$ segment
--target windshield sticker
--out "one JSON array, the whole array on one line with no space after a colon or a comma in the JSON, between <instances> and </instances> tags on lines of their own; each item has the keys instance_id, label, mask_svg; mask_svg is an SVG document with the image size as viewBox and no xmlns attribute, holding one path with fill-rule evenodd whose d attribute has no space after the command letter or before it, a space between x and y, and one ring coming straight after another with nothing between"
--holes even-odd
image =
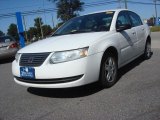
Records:
<instances>
[{"instance_id":1,"label":"windshield sticker","mask_svg":"<svg viewBox=\"0 0 160 120\"><path fill-rule=\"evenodd\" d=\"M106 14L113 14L113 11L107 11Z\"/></svg>"}]
</instances>

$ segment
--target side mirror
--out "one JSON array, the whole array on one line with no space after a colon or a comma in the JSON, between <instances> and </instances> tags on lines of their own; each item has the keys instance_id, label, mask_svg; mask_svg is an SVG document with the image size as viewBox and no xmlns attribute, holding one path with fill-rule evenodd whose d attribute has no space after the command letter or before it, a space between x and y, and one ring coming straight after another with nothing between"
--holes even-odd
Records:
<instances>
[{"instance_id":1,"label":"side mirror","mask_svg":"<svg viewBox=\"0 0 160 120\"><path fill-rule=\"evenodd\" d=\"M123 31L127 29L131 29L131 25L129 24L126 24L122 25L116 27L117 32L119 32Z\"/></svg>"}]
</instances>

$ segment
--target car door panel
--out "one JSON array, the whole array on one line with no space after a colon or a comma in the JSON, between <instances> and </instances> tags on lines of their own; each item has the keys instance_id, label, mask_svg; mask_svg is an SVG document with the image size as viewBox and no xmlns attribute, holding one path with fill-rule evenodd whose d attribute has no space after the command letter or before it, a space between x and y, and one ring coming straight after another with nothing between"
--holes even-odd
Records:
<instances>
[{"instance_id":1,"label":"car door panel","mask_svg":"<svg viewBox=\"0 0 160 120\"><path fill-rule=\"evenodd\" d=\"M136 55L135 50L135 44L137 40L136 32L135 28L130 28L132 29L123 30L125 31L118 32L119 36L120 47L121 51L121 57L120 64L123 64L131 59ZM116 27L122 25L127 24L131 24L129 20L129 18L126 13L125 11L121 12L120 12L117 18L117 22Z\"/></svg>"},{"instance_id":2,"label":"car door panel","mask_svg":"<svg viewBox=\"0 0 160 120\"><path fill-rule=\"evenodd\" d=\"M121 62L122 64L131 59L135 56L135 39L137 39L136 35L132 33L135 33L135 30L133 29L129 29L124 31L123 31L119 33L120 46L121 50L121 58L122 58Z\"/></svg>"},{"instance_id":3,"label":"car door panel","mask_svg":"<svg viewBox=\"0 0 160 120\"><path fill-rule=\"evenodd\" d=\"M138 55L144 51L144 43L145 45L144 41L145 43L144 37L145 39L145 28L140 18L136 13L129 11L128 14L132 24L132 27L135 29L137 38L135 41L135 51L136 55Z\"/></svg>"}]
</instances>

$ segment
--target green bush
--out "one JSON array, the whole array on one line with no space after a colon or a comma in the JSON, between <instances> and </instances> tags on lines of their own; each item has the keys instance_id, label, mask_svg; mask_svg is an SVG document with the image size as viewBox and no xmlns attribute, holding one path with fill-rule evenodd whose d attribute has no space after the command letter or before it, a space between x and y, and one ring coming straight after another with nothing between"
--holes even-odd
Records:
<instances>
[{"instance_id":1,"label":"green bush","mask_svg":"<svg viewBox=\"0 0 160 120\"><path fill-rule=\"evenodd\" d=\"M151 30L151 32L155 32L160 31L160 26L154 26L150 28Z\"/></svg>"}]
</instances>

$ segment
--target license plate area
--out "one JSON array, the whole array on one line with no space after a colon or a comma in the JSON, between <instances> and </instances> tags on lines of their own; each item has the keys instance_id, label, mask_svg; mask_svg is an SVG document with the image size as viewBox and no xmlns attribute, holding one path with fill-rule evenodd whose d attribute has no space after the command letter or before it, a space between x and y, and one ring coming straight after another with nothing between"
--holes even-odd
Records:
<instances>
[{"instance_id":1,"label":"license plate area","mask_svg":"<svg viewBox=\"0 0 160 120\"><path fill-rule=\"evenodd\" d=\"M20 77L22 78L35 79L35 69L32 67L20 67Z\"/></svg>"}]
</instances>

